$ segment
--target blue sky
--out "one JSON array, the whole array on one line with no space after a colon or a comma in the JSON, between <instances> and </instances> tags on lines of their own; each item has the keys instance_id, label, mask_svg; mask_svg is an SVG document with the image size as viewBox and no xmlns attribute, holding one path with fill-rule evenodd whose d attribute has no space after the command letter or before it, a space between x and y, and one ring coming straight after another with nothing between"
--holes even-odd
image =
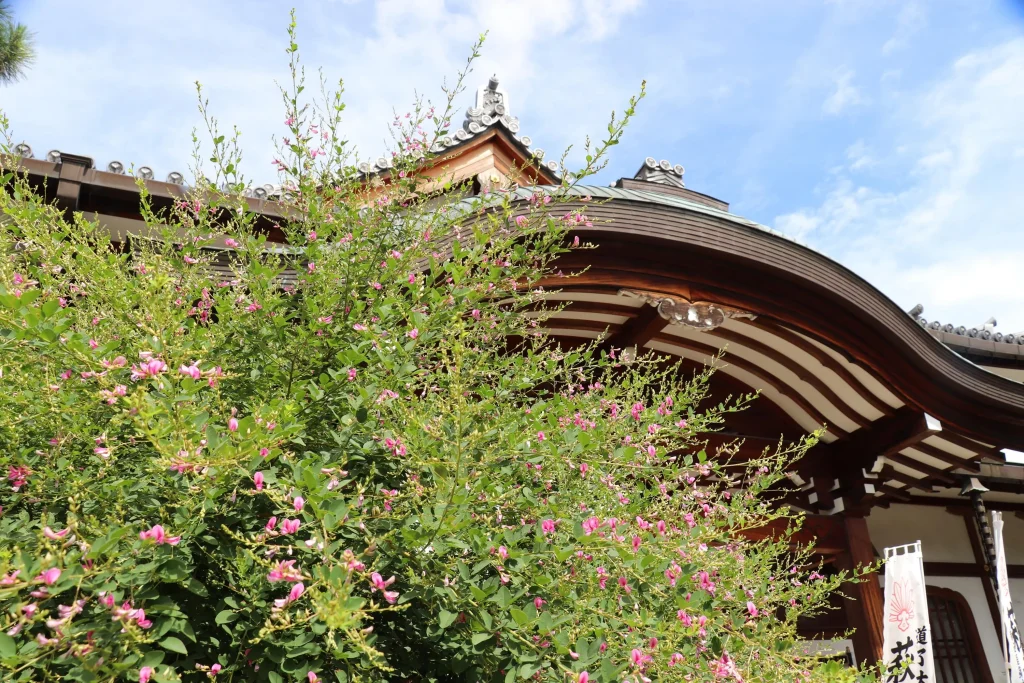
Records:
<instances>
[{"instance_id":1,"label":"blue sky","mask_svg":"<svg viewBox=\"0 0 1024 683\"><path fill-rule=\"evenodd\" d=\"M923 302L926 318L972 326L994 315L1004 333L1024 330L1024 7L1009 0L811 0L713 2L709 0L385 0L311 0L297 4L303 62L347 83L347 132L367 158L383 149L391 109L405 110L415 90L437 97L442 80L455 74L477 33L490 29L489 40L469 84L475 89L491 72L499 73L523 132L551 154L603 130L610 110L620 108L646 78L650 95L599 182L632 175L647 155L685 165L687 186L730 202L734 212L785 232L838 260L883 290L905 309ZM27 80L0 91L0 105L11 119L13 135L43 154L51 148L93 156L100 168L112 159L153 166L159 178L172 170L188 171L192 128L200 124L193 82L202 81L218 119L242 128L248 174L261 182L273 180L271 134L283 134L275 80L286 78L285 31L290 3L272 1L78 2L70 0L14 0L15 15L36 31L39 57Z\"/></svg>"}]
</instances>

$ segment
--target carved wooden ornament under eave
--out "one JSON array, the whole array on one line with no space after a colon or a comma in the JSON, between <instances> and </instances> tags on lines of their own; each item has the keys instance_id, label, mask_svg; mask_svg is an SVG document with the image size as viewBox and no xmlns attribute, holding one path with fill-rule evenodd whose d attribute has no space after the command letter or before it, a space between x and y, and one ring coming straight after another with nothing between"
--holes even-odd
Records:
<instances>
[{"instance_id":1,"label":"carved wooden ornament under eave","mask_svg":"<svg viewBox=\"0 0 1024 683\"><path fill-rule=\"evenodd\" d=\"M642 299L658 309L659 315L673 324L678 324L702 331L712 330L723 324L726 319L742 318L755 319L757 315L750 312L708 301L690 301L683 297L671 296L656 292L639 290L619 289L618 295Z\"/></svg>"}]
</instances>

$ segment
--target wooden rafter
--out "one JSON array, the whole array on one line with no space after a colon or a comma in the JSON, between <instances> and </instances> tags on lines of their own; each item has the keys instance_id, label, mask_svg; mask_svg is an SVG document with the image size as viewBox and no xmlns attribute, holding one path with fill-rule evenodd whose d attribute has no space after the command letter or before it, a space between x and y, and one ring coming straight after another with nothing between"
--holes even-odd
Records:
<instances>
[{"instance_id":1,"label":"wooden rafter","mask_svg":"<svg viewBox=\"0 0 1024 683\"><path fill-rule=\"evenodd\" d=\"M660 315L657 306L647 305L638 310L636 315L623 324L608 338L601 345L608 349L623 349L633 347L640 349L668 325L669 321Z\"/></svg>"},{"instance_id":2,"label":"wooden rafter","mask_svg":"<svg viewBox=\"0 0 1024 683\"><path fill-rule=\"evenodd\" d=\"M785 327L768 320L763 317L751 320L740 320L742 324L757 328L776 336L805 352L841 378L868 403L877 410L885 415L892 415L895 410L861 383L851 372L828 353L799 335Z\"/></svg>"},{"instance_id":3,"label":"wooden rafter","mask_svg":"<svg viewBox=\"0 0 1024 683\"><path fill-rule=\"evenodd\" d=\"M768 345L748 336L720 327L705 334L748 348L774 361L792 372L801 380L805 382L821 394L845 416L860 427L866 427L871 424L871 420L862 415L850 406L842 399L822 380L793 359Z\"/></svg>"}]
</instances>

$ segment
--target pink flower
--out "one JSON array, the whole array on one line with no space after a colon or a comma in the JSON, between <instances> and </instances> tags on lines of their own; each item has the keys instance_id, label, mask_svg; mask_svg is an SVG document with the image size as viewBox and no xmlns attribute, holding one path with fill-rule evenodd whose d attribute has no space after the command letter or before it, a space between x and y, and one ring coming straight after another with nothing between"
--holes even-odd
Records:
<instances>
[{"instance_id":1,"label":"pink flower","mask_svg":"<svg viewBox=\"0 0 1024 683\"><path fill-rule=\"evenodd\" d=\"M479 309L473 309L471 312L471 316L476 320L480 320L480 313Z\"/></svg>"},{"instance_id":2,"label":"pink flower","mask_svg":"<svg viewBox=\"0 0 1024 683\"><path fill-rule=\"evenodd\" d=\"M59 578L62 572L60 568L50 568L39 574L34 580L37 582L41 582L47 585L53 585Z\"/></svg>"},{"instance_id":3,"label":"pink flower","mask_svg":"<svg viewBox=\"0 0 1024 683\"><path fill-rule=\"evenodd\" d=\"M555 523L553 519L547 519L542 522L541 526L542 530L545 534L549 534L555 532Z\"/></svg>"},{"instance_id":4,"label":"pink flower","mask_svg":"<svg viewBox=\"0 0 1024 683\"><path fill-rule=\"evenodd\" d=\"M746 606L747 610L751 617L756 618L759 613L757 608L753 602L748 601Z\"/></svg>"},{"instance_id":5,"label":"pink flower","mask_svg":"<svg viewBox=\"0 0 1024 683\"><path fill-rule=\"evenodd\" d=\"M587 463L581 463L579 466L579 471L581 475L582 478L585 478L586 474L589 469L589 467Z\"/></svg>"},{"instance_id":6,"label":"pink flower","mask_svg":"<svg viewBox=\"0 0 1024 683\"><path fill-rule=\"evenodd\" d=\"M307 674L308 683L321 683L321 680L315 672L309 671Z\"/></svg>"},{"instance_id":7,"label":"pink flower","mask_svg":"<svg viewBox=\"0 0 1024 683\"><path fill-rule=\"evenodd\" d=\"M216 676L218 672L223 668L219 663L215 663L210 667L210 671L208 675L212 678Z\"/></svg>"},{"instance_id":8,"label":"pink flower","mask_svg":"<svg viewBox=\"0 0 1024 683\"><path fill-rule=\"evenodd\" d=\"M509 557L509 554L506 547L502 545L498 547L497 552L498 556L504 561Z\"/></svg>"},{"instance_id":9,"label":"pink flower","mask_svg":"<svg viewBox=\"0 0 1024 683\"><path fill-rule=\"evenodd\" d=\"M704 571L700 571L693 579L698 582L701 589L706 591L714 596L715 590L715 583L711 581L708 572Z\"/></svg>"},{"instance_id":10,"label":"pink flower","mask_svg":"<svg viewBox=\"0 0 1024 683\"><path fill-rule=\"evenodd\" d=\"M515 217L515 222L518 227L524 227L528 222L528 218L524 215L520 215Z\"/></svg>"},{"instance_id":11,"label":"pink flower","mask_svg":"<svg viewBox=\"0 0 1024 683\"><path fill-rule=\"evenodd\" d=\"M577 679L577 683L589 683L589 675L588 671L584 670L584 671L580 672Z\"/></svg>"},{"instance_id":12,"label":"pink flower","mask_svg":"<svg viewBox=\"0 0 1024 683\"><path fill-rule=\"evenodd\" d=\"M272 516L268 521L265 526L265 530L269 532L273 531L275 529L277 522L276 516Z\"/></svg>"},{"instance_id":13,"label":"pink flower","mask_svg":"<svg viewBox=\"0 0 1024 683\"><path fill-rule=\"evenodd\" d=\"M153 667L145 666L140 669L139 676L139 683L148 683L153 673Z\"/></svg>"},{"instance_id":14,"label":"pink flower","mask_svg":"<svg viewBox=\"0 0 1024 683\"><path fill-rule=\"evenodd\" d=\"M685 659L681 653L676 652L671 655L668 663L669 667L673 667L678 664L682 663Z\"/></svg>"},{"instance_id":15,"label":"pink flower","mask_svg":"<svg viewBox=\"0 0 1024 683\"><path fill-rule=\"evenodd\" d=\"M68 534L69 530L66 528L57 532L55 532L48 526L44 528L44 534L48 539L53 540L57 540L62 539Z\"/></svg>"},{"instance_id":16,"label":"pink flower","mask_svg":"<svg viewBox=\"0 0 1024 683\"><path fill-rule=\"evenodd\" d=\"M230 248L235 248L239 247L239 243L232 238L227 238L224 245Z\"/></svg>"},{"instance_id":17,"label":"pink flower","mask_svg":"<svg viewBox=\"0 0 1024 683\"><path fill-rule=\"evenodd\" d=\"M317 234L315 230L313 230L308 233L307 237L308 241L313 242L317 240Z\"/></svg>"},{"instance_id":18,"label":"pink flower","mask_svg":"<svg viewBox=\"0 0 1024 683\"><path fill-rule=\"evenodd\" d=\"M17 577L20 573L20 570L15 570L0 578L0 586L6 586L13 585L17 581Z\"/></svg>"},{"instance_id":19,"label":"pink flower","mask_svg":"<svg viewBox=\"0 0 1024 683\"><path fill-rule=\"evenodd\" d=\"M272 570L267 574L267 580L272 583L280 581L286 581L295 582L300 581L302 577L301 573L295 566L296 560L285 560L278 562Z\"/></svg>"},{"instance_id":20,"label":"pink flower","mask_svg":"<svg viewBox=\"0 0 1024 683\"><path fill-rule=\"evenodd\" d=\"M356 379L357 375L357 370L354 368L349 368L348 373L348 379L349 381L353 381Z\"/></svg>"},{"instance_id":21,"label":"pink flower","mask_svg":"<svg viewBox=\"0 0 1024 683\"><path fill-rule=\"evenodd\" d=\"M233 432L237 432L239 427L238 421L235 417L231 417L227 423L229 431Z\"/></svg>"},{"instance_id":22,"label":"pink flower","mask_svg":"<svg viewBox=\"0 0 1024 683\"><path fill-rule=\"evenodd\" d=\"M167 365L162 360L154 358L150 358L139 364L132 366L132 370L131 377L133 381L145 378L152 378L158 376L167 370Z\"/></svg>"},{"instance_id":23,"label":"pink flower","mask_svg":"<svg viewBox=\"0 0 1024 683\"><path fill-rule=\"evenodd\" d=\"M285 534L289 534L296 533L300 526L300 520L296 519L289 519L281 521L281 533Z\"/></svg>"},{"instance_id":24,"label":"pink flower","mask_svg":"<svg viewBox=\"0 0 1024 683\"><path fill-rule=\"evenodd\" d=\"M386 601L390 604L394 604L397 600L399 595L397 591L387 591L386 588L396 581L394 575L385 581L379 573L373 572L371 575L371 593L377 590L381 591Z\"/></svg>"},{"instance_id":25,"label":"pink flower","mask_svg":"<svg viewBox=\"0 0 1024 683\"><path fill-rule=\"evenodd\" d=\"M310 274L314 273L316 268L315 263L311 261L307 265L307 269Z\"/></svg>"},{"instance_id":26,"label":"pink flower","mask_svg":"<svg viewBox=\"0 0 1024 683\"><path fill-rule=\"evenodd\" d=\"M191 366L181 365L179 368L179 374L188 376L195 380L201 379L202 375L201 371L197 364L194 362Z\"/></svg>"},{"instance_id":27,"label":"pink flower","mask_svg":"<svg viewBox=\"0 0 1024 683\"><path fill-rule=\"evenodd\" d=\"M256 491L262 491L264 484L264 476L262 472L259 471L254 474L253 479L255 485Z\"/></svg>"},{"instance_id":28,"label":"pink flower","mask_svg":"<svg viewBox=\"0 0 1024 683\"><path fill-rule=\"evenodd\" d=\"M139 533L139 538L144 541L149 540L153 540L157 545L166 544L174 546L180 542L181 536L171 537L165 535L165 531L161 525L155 525L150 529Z\"/></svg>"},{"instance_id":29,"label":"pink flower","mask_svg":"<svg viewBox=\"0 0 1024 683\"><path fill-rule=\"evenodd\" d=\"M296 496L293 502L293 506L296 512L301 512L304 506L304 498L300 496Z\"/></svg>"},{"instance_id":30,"label":"pink flower","mask_svg":"<svg viewBox=\"0 0 1024 683\"><path fill-rule=\"evenodd\" d=\"M414 329L407 331L407 336L412 339L416 339L417 338L419 333L417 328L412 328Z\"/></svg>"},{"instance_id":31,"label":"pink flower","mask_svg":"<svg viewBox=\"0 0 1024 683\"><path fill-rule=\"evenodd\" d=\"M299 599L304 592L304 584L301 582L296 582L293 586L289 593L288 600L289 602L293 602Z\"/></svg>"},{"instance_id":32,"label":"pink flower","mask_svg":"<svg viewBox=\"0 0 1024 683\"><path fill-rule=\"evenodd\" d=\"M546 437L545 438L545 434L543 431L539 431L538 433L537 431L537 437L538 441L544 441Z\"/></svg>"},{"instance_id":33,"label":"pink flower","mask_svg":"<svg viewBox=\"0 0 1024 683\"><path fill-rule=\"evenodd\" d=\"M535 597L534 601L535 609L540 610L545 602L542 598L538 596L539 597Z\"/></svg>"},{"instance_id":34,"label":"pink flower","mask_svg":"<svg viewBox=\"0 0 1024 683\"><path fill-rule=\"evenodd\" d=\"M634 535L632 538L632 546L635 553L640 549L642 542L640 536Z\"/></svg>"}]
</instances>

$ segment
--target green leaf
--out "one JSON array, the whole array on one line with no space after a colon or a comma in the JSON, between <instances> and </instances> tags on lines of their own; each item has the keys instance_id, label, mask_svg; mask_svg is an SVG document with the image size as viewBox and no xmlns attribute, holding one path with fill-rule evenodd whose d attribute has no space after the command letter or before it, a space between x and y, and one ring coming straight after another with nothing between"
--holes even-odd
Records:
<instances>
[{"instance_id":1,"label":"green leaf","mask_svg":"<svg viewBox=\"0 0 1024 683\"><path fill-rule=\"evenodd\" d=\"M147 666L154 667L162 663L165 653L158 650L151 650L145 654L139 666Z\"/></svg>"},{"instance_id":2,"label":"green leaf","mask_svg":"<svg viewBox=\"0 0 1024 683\"><path fill-rule=\"evenodd\" d=\"M497 603L503 607L507 607L512 604L512 592L504 586L502 586L495 596Z\"/></svg>"},{"instance_id":3,"label":"green leaf","mask_svg":"<svg viewBox=\"0 0 1024 683\"><path fill-rule=\"evenodd\" d=\"M527 614L523 611L519 609L510 609L510 614L517 624L521 627L528 623L530 620Z\"/></svg>"},{"instance_id":4,"label":"green leaf","mask_svg":"<svg viewBox=\"0 0 1024 683\"><path fill-rule=\"evenodd\" d=\"M438 620L440 628L444 629L451 625L456 619L458 615L454 613L442 609L439 616L439 620Z\"/></svg>"},{"instance_id":5,"label":"green leaf","mask_svg":"<svg viewBox=\"0 0 1024 683\"><path fill-rule=\"evenodd\" d=\"M159 569L158 574L163 578L171 582L178 583L183 581L189 577L191 573L185 563L178 559L171 559L164 563Z\"/></svg>"},{"instance_id":6,"label":"green leaf","mask_svg":"<svg viewBox=\"0 0 1024 683\"><path fill-rule=\"evenodd\" d=\"M471 641L473 645L477 645L484 642L488 640L492 637L492 634L486 633L476 633L471 637Z\"/></svg>"},{"instance_id":7,"label":"green leaf","mask_svg":"<svg viewBox=\"0 0 1024 683\"><path fill-rule=\"evenodd\" d=\"M231 610L222 610L215 616L215 623L219 625L232 623L238 619L239 615L235 612Z\"/></svg>"},{"instance_id":8,"label":"green leaf","mask_svg":"<svg viewBox=\"0 0 1024 683\"><path fill-rule=\"evenodd\" d=\"M4 633L0 633L0 657L14 657L17 651L15 641L11 637Z\"/></svg>"},{"instance_id":9,"label":"green leaf","mask_svg":"<svg viewBox=\"0 0 1024 683\"><path fill-rule=\"evenodd\" d=\"M166 638L159 643L160 646L166 649L187 656L188 652L183 642L174 636Z\"/></svg>"},{"instance_id":10,"label":"green leaf","mask_svg":"<svg viewBox=\"0 0 1024 683\"><path fill-rule=\"evenodd\" d=\"M282 676L276 672L270 671L268 674L268 680L272 683L284 683L284 680Z\"/></svg>"}]
</instances>

